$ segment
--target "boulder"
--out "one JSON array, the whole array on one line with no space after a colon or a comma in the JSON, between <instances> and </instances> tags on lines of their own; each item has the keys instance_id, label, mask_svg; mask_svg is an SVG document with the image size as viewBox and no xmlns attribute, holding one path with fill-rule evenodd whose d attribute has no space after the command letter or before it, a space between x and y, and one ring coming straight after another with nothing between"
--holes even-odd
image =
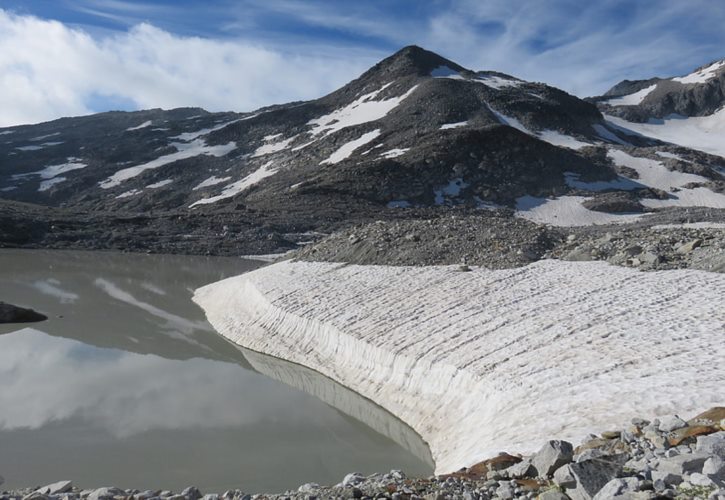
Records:
<instances>
[{"instance_id":1,"label":"boulder","mask_svg":"<svg viewBox=\"0 0 725 500\"><path fill-rule=\"evenodd\" d=\"M555 471L553 475L554 482L560 486L566 488L574 488L576 485L576 480L571 470L570 465L564 465Z\"/></svg>"},{"instance_id":2,"label":"boulder","mask_svg":"<svg viewBox=\"0 0 725 500\"><path fill-rule=\"evenodd\" d=\"M530 477L536 477L537 472L529 460L524 460L506 469L502 472L510 478L515 479Z\"/></svg>"},{"instance_id":3,"label":"boulder","mask_svg":"<svg viewBox=\"0 0 725 500\"><path fill-rule=\"evenodd\" d=\"M48 317L31 309L27 309L2 302L0 302L0 323L22 323L37 322L46 320Z\"/></svg>"},{"instance_id":4,"label":"boulder","mask_svg":"<svg viewBox=\"0 0 725 500\"><path fill-rule=\"evenodd\" d=\"M660 431L668 433L678 429L686 427L687 423L682 419L679 416L673 415L670 416L662 417L658 427Z\"/></svg>"},{"instance_id":5,"label":"boulder","mask_svg":"<svg viewBox=\"0 0 725 500\"><path fill-rule=\"evenodd\" d=\"M115 496L126 496L124 491L118 488L114 487L104 487L93 490L88 496L86 500L107 500L111 499Z\"/></svg>"},{"instance_id":6,"label":"boulder","mask_svg":"<svg viewBox=\"0 0 725 500\"><path fill-rule=\"evenodd\" d=\"M550 489L543 492L538 495L537 500L569 500L569 497L565 494L559 491L554 489Z\"/></svg>"},{"instance_id":7,"label":"boulder","mask_svg":"<svg viewBox=\"0 0 725 500\"><path fill-rule=\"evenodd\" d=\"M697 437L696 450L700 453L717 456L725 460L725 431L721 431L712 434L700 436Z\"/></svg>"},{"instance_id":8,"label":"boulder","mask_svg":"<svg viewBox=\"0 0 725 500\"><path fill-rule=\"evenodd\" d=\"M200 492L196 487L191 486L184 489L181 494L190 500L198 500L203 497L202 496Z\"/></svg>"},{"instance_id":9,"label":"boulder","mask_svg":"<svg viewBox=\"0 0 725 500\"><path fill-rule=\"evenodd\" d=\"M679 475L689 474L690 473L701 472L705 462L709 457L708 455L701 453L694 453L692 454L685 454L679 455L669 458L662 458L659 462L657 468L659 471L668 472Z\"/></svg>"},{"instance_id":10,"label":"boulder","mask_svg":"<svg viewBox=\"0 0 725 500\"><path fill-rule=\"evenodd\" d=\"M573 447L571 443L565 441L555 440L548 441L532 458L531 462L538 475L542 477L548 477L558 468L572 461L573 455Z\"/></svg>"},{"instance_id":11,"label":"boulder","mask_svg":"<svg viewBox=\"0 0 725 500\"><path fill-rule=\"evenodd\" d=\"M627 478L616 478L611 480L594 496L594 500L628 499L631 498L633 493L639 491L639 480L636 478L629 477Z\"/></svg>"},{"instance_id":12,"label":"boulder","mask_svg":"<svg viewBox=\"0 0 725 500\"><path fill-rule=\"evenodd\" d=\"M661 481L664 486L675 486L680 484L683 480L682 475L660 470L653 470L651 473L652 481L656 484Z\"/></svg>"},{"instance_id":13,"label":"boulder","mask_svg":"<svg viewBox=\"0 0 725 500\"><path fill-rule=\"evenodd\" d=\"M570 471L575 481L575 485L572 489L567 488L566 492L572 500L592 500L597 493L610 481L620 475L623 469L623 465L629 458L627 454L621 454L619 455L611 456L606 459L593 459L581 462L569 464Z\"/></svg>"},{"instance_id":14,"label":"boulder","mask_svg":"<svg viewBox=\"0 0 725 500\"><path fill-rule=\"evenodd\" d=\"M72 481L67 480L53 483L42 487L36 490L47 495L54 495L71 491L73 486Z\"/></svg>"}]
</instances>

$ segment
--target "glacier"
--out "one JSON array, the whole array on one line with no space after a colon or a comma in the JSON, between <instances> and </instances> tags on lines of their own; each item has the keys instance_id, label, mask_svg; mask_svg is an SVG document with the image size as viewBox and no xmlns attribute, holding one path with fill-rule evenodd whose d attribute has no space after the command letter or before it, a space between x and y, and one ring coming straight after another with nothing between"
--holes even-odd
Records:
<instances>
[{"instance_id":1,"label":"glacier","mask_svg":"<svg viewBox=\"0 0 725 500\"><path fill-rule=\"evenodd\" d=\"M547 439L564 439L576 442L600 429L620 428L635 415L693 414L724 403L721 389L725 384L724 308L725 275L692 270L641 272L600 262L572 262L544 260L520 268L497 270L477 268L465 273L456 266L412 267L369 266L308 262L282 262L200 288L194 297L216 330L231 341L249 349L309 367L377 403L411 426L427 442L438 473L456 471L502 451L532 453Z\"/></svg>"}]
</instances>

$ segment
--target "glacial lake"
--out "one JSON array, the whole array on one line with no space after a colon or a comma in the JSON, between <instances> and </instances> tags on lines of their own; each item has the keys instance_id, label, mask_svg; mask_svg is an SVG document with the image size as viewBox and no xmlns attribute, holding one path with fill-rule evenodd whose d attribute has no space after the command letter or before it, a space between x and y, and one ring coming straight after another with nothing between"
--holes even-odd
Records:
<instances>
[{"instance_id":1,"label":"glacial lake","mask_svg":"<svg viewBox=\"0 0 725 500\"><path fill-rule=\"evenodd\" d=\"M215 333L191 298L196 287L254 269L262 264L241 259L36 250L0 250L0 300L44 312L50 319L40 323L0 325L0 475L6 479L0 490L41 485L68 478L82 488L113 486L124 488L180 490L190 484L217 494L234 487L247 492L281 492L308 482L336 484L349 472L373 473L401 469L410 475L431 475L433 467L427 447L409 427L371 402L311 370L234 346Z\"/></svg>"}]
</instances>

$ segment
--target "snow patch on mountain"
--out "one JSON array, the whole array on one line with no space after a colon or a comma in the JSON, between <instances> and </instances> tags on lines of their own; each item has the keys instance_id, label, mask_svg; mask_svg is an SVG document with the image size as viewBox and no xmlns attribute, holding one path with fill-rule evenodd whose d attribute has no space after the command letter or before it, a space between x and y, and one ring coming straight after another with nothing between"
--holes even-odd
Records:
<instances>
[{"instance_id":1,"label":"snow patch on mountain","mask_svg":"<svg viewBox=\"0 0 725 500\"><path fill-rule=\"evenodd\" d=\"M683 77L672 78L672 81L678 82L684 84L697 84L704 83L716 77L719 70L725 67L725 59L714 63L704 68Z\"/></svg>"},{"instance_id":2,"label":"snow patch on mountain","mask_svg":"<svg viewBox=\"0 0 725 500\"><path fill-rule=\"evenodd\" d=\"M642 216L642 214L613 214L589 210L581 204L590 198L579 196L563 196L556 198L540 198L527 195L517 199L516 210L516 216L538 223L564 227L573 226L581 226L631 222Z\"/></svg>"},{"instance_id":3,"label":"snow patch on mountain","mask_svg":"<svg viewBox=\"0 0 725 500\"><path fill-rule=\"evenodd\" d=\"M489 87L499 90L510 87L516 88L526 82L524 82L516 79L503 77L496 75L489 75L485 76L480 76L476 77L474 81L481 83Z\"/></svg>"},{"instance_id":4,"label":"snow patch on mountain","mask_svg":"<svg viewBox=\"0 0 725 500\"><path fill-rule=\"evenodd\" d=\"M379 128L375 130L364 134L360 137L343 145L337 150L330 155L330 157L320 162L320 164L336 164L350 157L356 149L372 141L379 136L381 132Z\"/></svg>"},{"instance_id":5,"label":"snow patch on mountain","mask_svg":"<svg viewBox=\"0 0 725 500\"><path fill-rule=\"evenodd\" d=\"M274 161L269 161L254 172L248 175L242 179L226 186L219 195L207 198L203 198L191 204L188 208L192 208L199 205L215 203L220 200L230 198L239 194L250 187L258 183L262 180L273 175L277 172L277 168L272 168Z\"/></svg>"},{"instance_id":6,"label":"snow patch on mountain","mask_svg":"<svg viewBox=\"0 0 725 500\"><path fill-rule=\"evenodd\" d=\"M463 122L459 122L444 124L440 127L440 130L445 130L459 128L468 125L468 121L461 121Z\"/></svg>"},{"instance_id":7,"label":"snow patch on mountain","mask_svg":"<svg viewBox=\"0 0 725 500\"><path fill-rule=\"evenodd\" d=\"M641 104L642 102L650 93L656 89L657 83L641 90L631 94L610 99L606 101L606 103L613 106L628 105L628 106L637 105Z\"/></svg>"},{"instance_id":8,"label":"snow patch on mountain","mask_svg":"<svg viewBox=\"0 0 725 500\"><path fill-rule=\"evenodd\" d=\"M404 155L408 150L409 152L410 148L395 148L390 150L389 150L382 153L378 156L388 159L390 159L395 158Z\"/></svg>"},{"instance_id":9,"label":"snow patch on mountain","mask_svg":"<svg viewBox=\"0 0 725 500\"><path fill-rule=\"evenodd\" d=\"M176 136L168 137L173 140L176 139L185 142L189 142L193 141L198 138L208 134L212 132L220 130L232 124L251 118L252 117L245 117L247 118L242 118L224 122L218 124L213 127L203 129L196 131L183 133Z\"/></svg>"},{"instance_id":10,"label":"snow patch on mountain","mask_svg":"<svg viewBox=\"0 0 725 500\"><path fill-rule=\"evenodd\" d=\"M166 179L161 181L147 185L146 188L153 189L157 189L165 186L170 184L174 182L173 179Z\"/></svg>"},{"instance_id":11,"label":"snow patch on mountain","mask_svg":"<svg viewBox=\"0 0 725 500\"><path fill-rule=\"evenodd\" d=\"M402 95L378 101L374 99L387 85L375 91L361 96L348 105L318 118L309 121L308 125L312 126L311 135L316 136L322 134L329 135L339 130L352 126L375 121L384 117L417 89L417 84Z\"/></svg>"},{"instance_id":12,"label":"snow patch on mountain","mask_svg":"<svg viewBox=\"0 0 725 500\"><path fill-rule=\"evenodd\" d=\"M592 126L599 137L609 142L610 142L626 146L630 146L633 145L624 140L610 130L605 126L601 124L593 124Z\"/></svg>"},{"instance_id":13,"label":"snow patch on mountain","mask_svg":"<svg viewBox=\"0 0 725 500\"><path fill-rule=\"evenodd\" d=\"M123 182L133 178L141 174L147 170L156 169L171 163L201 155L206 155L218 157L224 156L228 154L236 148L236 143L232 142L222 145L209 146L203 139L194 139L188 143L181 143L175 142L171 144L178 151L160 157L143 164L122 169L116 172L105 180L99 183L100 187L104 189L109 189L118 186Z\"/></svg>"},{"instance_id":14,"label":"snow patch on mountain","mask_svg":"<svg viewBox=\"0 0 725 500\"><path fill-rule=\"evenodd\" d=\"M225 182L231 179L231 177L221 177L211 176L203 181L192 188L193 191L204 188L220 184Z\"/></svg>"},{"instance_id":15,"label":"snow patch on mountain","mask_svg":"<svg viewBox=\"0 0 725 500\"><path fill-rule=\"evenodd\" d=\"M590 143L580 141L573 137L562 133L558 131L546 129L536 134L540 139L553 145L564 147L571 149L578 150L584 147L593 145Z\"/></svg>"},{"instance_id":16,"label":"snow patch on mountain","mask_svg":"<svg viewBox=\"0 0 725 500\"><path fill-rule=\"evenodd\" d=\"M698 117L685 117L678 115L671 115L663 119L652 118L646 123L636 123L612 116L606 116L607 120L618 126L632 131L638 134L644 135L667 142L717 155L725 158L725 106L711 115Z\"/></svg>"},{"instance_id":17,"label":"snow patch on mountain","mask_svg":"<svg viewBox=\"0 0 725 500\"><path fill-rule=\"evenodd\" d=\"M441 186L434 190L434 202L436 205L455 204L456 200L460 195L462 190L468 187L470 184L464 182L462 178L455 178L450 180L447 185Z\"/></svg>"},{"instance_id":18,"label":"snow patch on mountain","mask_svg":"<svg viewBox=\"0 0 725 500\"><path fill-rule=\"evenodd\" d=\"M87 166L85 163L80 162L78 158L68 157L66 163L48 166L40 170L32 172L12 175L11 180L26 180L32 177L39 177L44 180L39 185L38 191L43 192L48 190L55 185L68 179L65 177L60 177L61 174L75 170L81 169Z\"/></svg>"},{"instance_id":19,"label":"snow patch on mountain","mask_svg":"<svg viewBox=\"0 0 725 500\"><path fill-rule=\"evenodd\" d=\"M149 120L142 123L141 124L134 127L127 128L126 131L133 131L142 129L148 127L152 125L152 121Z\"/></svg>"},{"instance_id":20,"label":"snow patch on mountain","mask_svg":"<svg viewBox=\"0 0 725 500\"><path fill-rule=\"evenodd\" d=\"M252 155L252 159L253 158L275 153L287 149L292 142L298 137L296 136L280 141L276 142L268 142L275 138L281 136L283 134L276 134L271 136L266 136L265 139L267 143L257 148Z\"/></svg>"}]
</instances>

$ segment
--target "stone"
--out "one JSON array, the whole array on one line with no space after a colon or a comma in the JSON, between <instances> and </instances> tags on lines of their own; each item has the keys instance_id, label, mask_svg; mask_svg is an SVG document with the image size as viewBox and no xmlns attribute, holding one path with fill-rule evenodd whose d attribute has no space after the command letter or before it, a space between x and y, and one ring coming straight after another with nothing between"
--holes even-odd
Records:
<instances>
[{"instance_id":1,"label":"stone","mask_svg":"<svg viewBox=\"0 0 725 500\"><path fill-rule=\"evenodd\" d=\"M319 490L320 486L319 484L315 483L305 483L298 488L298 492L303 493L311 494L315 493Z\"/></svg>"},{"instance_id":2,"label":"stone","mask_svg":"<svg viewBox=\"0 0 725 500\"><path fill-rule=\"evenodd\" d=\"M572 475L575 481L575 487L571 489L567 488L566 492L572 500L592 500L597 493L610 481L620 475L623 468L623 464L628 460L628 455L622 453L621 455L611 456L606 459L594 459L570 464L569 467Z\"/></svg>"},{"instance_id":3,"label":"stone","mask_svg":"<svg viewBox=\"0 0 725 500\"><path fill-rule=\"evenodd\" d=\"M725 460L725 430L708 435L701 436L697 436L696 449L698 452L705 453L709 455L715 455Z\"/></svg>"},{"instance_id":4,"label":"stone","mask_svg":"<svg viewBox=\"0 0 725 500\"><path fill-rule=\"evenodd\" d=\"M200 492L196 487L191 486L186 488L181 492L182 495L186 497L190 500L197 500L201 498L202 498L202 496Z\"/></svg>"},{"instance_id":5,"label":"stone","mask_svg":"<svg viewBox=\"0 0 725 500\"><path fill-rule=\"evenodd\" d=\"M528 460L525 460L502 471L505 474L510 478L516 478L535 477L537 473L536 470Z\"/></svg>"},{"instance_id":6,"label":"stone","mask_svg":"<svg viewBox=\"0 0 725 500\"><path fill-rule=\"evenodd\" d=\"M555 489L551 489L543 492L538 495L537 500L569 500L569 497L565 494Z\"/></svg>"},{"instance_id":7,"label":"stone","mask_svg":"<svg viewBox=\"0 0 725 500\"><path fill-rule=\"evenodd\" d=\"M662 432L668 433L678 429L686 427L687 423L677 415L670 416L662 417L659 424L658 429Z\"/></svg>"},{"instance_id":8,"label":"stone","mask_svg":"<svg viewBox=\"0 0 725 500\"><path fill-rule=\"evenodd\" d=\"M98 488L92 491L88 496L88 500L102 500L111 499L115 496L125 496L125 492L119 488L113 487L105 487L101 488Z\"/></svg>"},{"instance_id":9,"label":"stone","mask_svg":"<svg viewBox=\"0 0 725 500\"><path fill-rule=\"evenodd\" d=\"M500 481L499 486L496 491L497 497L505 500L509 500L514 498L514 491L512 487L508 482L504 481Z\"/></svg>"},{"instance_id":10,"label":"stone","mask_svg":"<svg viewBox=\"0 0 725 500\"><path fill-rule=\"evenodd\" d=\"M358 472L354 472L346 475L342 482L343 487L353 486L361 483L365 480L365 476Z\"/></svg>"},{"instance_id":11,"label":"stone","mask_svg":"<svg viewBox=\"0 0 725 500\"><path fill-rule=\"evenodd\" d=\"M651 473L652 480L656 485L659 480L666 486L675 486L680 484L683 480L682 475L672 473L660 470L653 470Z\"/></svg>"},{"instance_id":12,"label":"stone","mask_svg":"<svg viewBox=\"0 0 725 500\"><path fill-rule=\"evenodd\" d=\"M65 480L67 481L59 481L42 487L35 491L43 493L47 495L54 495L68 492L72 490L73 485L72 481Z\"/></svg>"},{"instance_id":13,"label":"stone","mask_svg":"<svg viewBox=\"0 0 725 500\"><path fill-rule=\"evenodd\" d=\"M219 495L217 494L206 494L201 498L204 500L219 500Z\"/></svg>"},{"instance_id":14,"label":"stone","mask_svg":"<svg viewBox=\"0 0 725 500\"><path fill-rule=\"evenodd\" d=\"M680 246L675 251L680 254L686 254L691 252L695 249L702 245L703 240L698 238L690 241Z\"/></svg>"},{"instance_id":15,"label":"stone","mask_svg":"<svg viewBox=\"0 0 725 500\"><path fill-rule=\"evenodd\" d=\"M659 471L669 472L680 475L697 472L701 472L705 462L709 458L706 454L697 453L695 454L686 454L680 455L670 458L661 458L657 467Z\"/></svg>"},{"instance_id":16,"label":"stone","mask_svg":"<svg viewBox=\"0 0 725 500\"><path fill-rule=\"evenodd\" d=\"M628 478L616 478L611 480L594 496L594 500L604 500L629 498L631 494L639 490L639 480L635 478L630 477Z\"/></svg>"},{"instance_id":17,"label":"stone","mask_svg":"<svg viewBox=\"0 0 725 500\"><path fill-rule=\"evenodd\" d=\"M49 500L49 496L45 494L38 491L34 491L23 497L23 500Z\"/></svg>"},{"instance_id":18,"label":"stone","mask_svg":"<svg viewBox=\"0 0 725 500\"><path fill-rule=\"evenodd\" d=\"M718 479L725 480L725 460L717 456L713 456L708 458L703 465L702 473L712 478Z\"/></svg>"},{"instance_id":19,"label":"stone","mask_svg":"<svg viewBox=\"0 0 725 500\"><path fill-rule=\"evenodd\" d=\"M697 436L710 434L717 431L717 428L713 426L699 425L691 425L676 430L668 434L668 443L672 446L678 446L688 438Z\"/></svg>"},{"instance_id":20,"label":"stone","mask_svg":"<svg viewBox=\"0 0 725 500\"><path fill-rule=\"evenodd\" d=\"M602 438L607 439L615 439L620 437L621 435L621 431L606 431L601 434Z\"/></svg>"},{"instance_id":21,"label":"stone","mask_svg":"<svg viewBox=\"0 0 725 500\"><path fill-rule=\"evenodd\" d=\"M585 449L582 453L574 456L574 461L579 462L596 458L600 458L607 455L604 451L598 448Z\"/></svg>"},{"instance_id":22,"label":"stone","mask_svg":"<svg viewBox=\"0 0 725 500\"><path fill-rule=\"evenodd\" d=\"M557 440L548 441L532 458L531 462L539 477L549 477L555 470L571 461L573 457L573 446L569 442Z\"/></svg>"},{"instance_id":23,"label":"stone","mask_svg":"<svg viewBox=\"0 0 725 500\"><path fill-rule=\"evenodd\" d=\"M705 475L700 473L694 473L690 475L689 480L690 483L695 486L702 486L707 487L716 486L712 479Z\"/></svg>"},{"instance_id":24,"label":"stone","mask_svg":"<svg viewBox=\"0 0 725 500\"><path fill-rule=\"evenodd\" d=\"M576 481L571 471L570 465L565 465L556 470L553 475L554 482L560 486L566 488L572 488L576 486Z\"/></svg>"}]
</instances>

